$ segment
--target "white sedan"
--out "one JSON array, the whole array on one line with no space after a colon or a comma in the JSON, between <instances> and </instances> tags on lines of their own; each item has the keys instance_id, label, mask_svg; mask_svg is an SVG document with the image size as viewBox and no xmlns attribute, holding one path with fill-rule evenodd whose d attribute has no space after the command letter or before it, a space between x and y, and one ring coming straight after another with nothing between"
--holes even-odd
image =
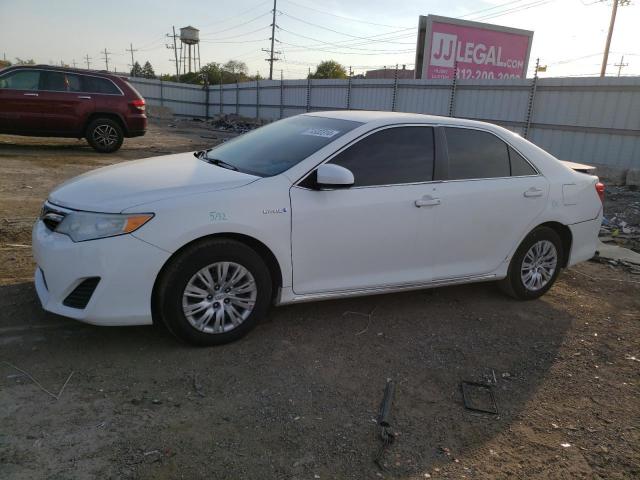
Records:
<instances>
[{"instance_id":1,"label":"white sedan","mask_svg":"<svg viewBox=\"0 0 640 480\"><path fill-rule=\"evenodd\" d=\"M102 325L140 325L162 320L176 336L198 345L222 344L245 335L272 305L381 293L482 281L497 281L505 292L523 301L540 297L553 285L561 269L593 257L601 221L604 187L595 176L575 172L548 153L510 131L491 124L452 118L383 112L345 111L304 114L278 121L206 151L165 156L114 165L79 176L59 186L50 195L33 230L33 251L37 266L34 284L44 309L85 322Z\"/></svg>"}]
</instances>

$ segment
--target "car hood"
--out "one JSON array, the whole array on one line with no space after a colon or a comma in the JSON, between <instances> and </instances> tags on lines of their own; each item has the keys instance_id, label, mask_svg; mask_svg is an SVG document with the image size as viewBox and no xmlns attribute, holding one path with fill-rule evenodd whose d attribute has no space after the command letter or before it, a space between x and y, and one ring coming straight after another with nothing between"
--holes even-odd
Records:
<instances>
[{"instance_id":1,"label":"car hood","mask_svg":"<svg viewBox=\"0 0 640 480\"><path fill-rule=\"evenodd\" d=\"M50 202L59 206L73 209L109 213L118 213L129 208L155 201L180 196L234 188L248 184L260 178L253 175L242 173L217 166L198 159L191 152L120 163L92 171L74 178L62 184L52 191L49 197Z\"/></svg>"}]
</instances>

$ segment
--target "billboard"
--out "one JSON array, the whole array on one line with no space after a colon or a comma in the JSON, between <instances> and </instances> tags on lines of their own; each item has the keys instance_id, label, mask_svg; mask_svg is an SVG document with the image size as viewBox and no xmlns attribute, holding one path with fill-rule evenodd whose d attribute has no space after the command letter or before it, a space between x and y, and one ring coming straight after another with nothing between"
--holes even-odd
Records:
<instances>
[{"instance_id":1,"label":"billboard","mask_svg":"<svg viewBox=\"0 0 640 480\"><path fill-rule=\"evenodd\" d=\"M420 16L418 40L416 55L416 78L439 79L451 79L457 70L457 79L498 79L525 78L527 70L533 35L531 31L445 17L431 15Z\"/></svg>"}]
</instances>

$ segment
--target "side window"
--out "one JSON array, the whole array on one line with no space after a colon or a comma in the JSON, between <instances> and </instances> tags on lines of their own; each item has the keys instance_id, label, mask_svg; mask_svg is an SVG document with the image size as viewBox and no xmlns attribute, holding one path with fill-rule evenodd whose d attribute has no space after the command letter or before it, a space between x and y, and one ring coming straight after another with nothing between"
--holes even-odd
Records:
<instances>
[{"instance_id":1,"label":"side window","mask_svg":"<svg viewBox=\"0 0 640 480\"><path fill-rule=\"evenodd\" d=\"M66 84L64 72L50 71L44 71L41 73L40 90L60 92L67 92Z\"/></svg>"},{"instance_id":2,"label":"side window","mask_svg":"<svg viewBox=\"0 0 640 480\"><path fill-rule=\"evenodd\" d=\"M445 128L448 149L449 165L449 179L470 179L504 177L510 176L510 165L507 145L493 134L476 130L461 128Z\"/></svg>"},{"instance_id":3,"label":"side window","mask_svg":"<svg viewBox=\"0 0 640 480\"><path fill-rule=\"evenodd\" d=\"M511 166L511 176L517 176L536 175L537 173L535 169L517 152L512 148L508 147Z\"/></svg>"},{"instance_id":4,"label":"side window","mask_svg":"<svg viewBox=\"0 0 640 480\"><path fill-rule=\"evenodd\" d=\"M115 94L120 94L120 92L114 84L110 80L98 77L88 76L83 76L82 79L84 86L83 91L90 93Z\"/></svg>"},{"instance_id":5,"label":"side window","mask_svg":"<svg viewBox=\"0 0 640 480\"><path fill-rule=\"evenodd\" d=\"M71 92L82 92L82 86L81 81L79 75L71 74L66 74L65 76L66 80L67 90Z\"/></svg>"},{"instance_id":6,"label":"side window","mask_svg":"<svg viewBox=\"0 0 640 480\"><path fill-rule=\"evenodd\" d=\"M330 163L342 166L352 171L354 175L355 182L354 186L368 186L398 184L429 181L433 179L434 157L434 140L433 127L393 127L371 134L345 150L332 159Z\"/></svg>"},{"instance_id":7,"label":"side window","mask_svg":"<svg viewBox=\"0 0 640 480\"><path fill-rule=\"evenodd\" d=\"M37 90L39 86L40 76L40 72L36 70L23 70L10 73L0 78L0 88L6 89L27 90Z\"/></svg>"}]
</instances>

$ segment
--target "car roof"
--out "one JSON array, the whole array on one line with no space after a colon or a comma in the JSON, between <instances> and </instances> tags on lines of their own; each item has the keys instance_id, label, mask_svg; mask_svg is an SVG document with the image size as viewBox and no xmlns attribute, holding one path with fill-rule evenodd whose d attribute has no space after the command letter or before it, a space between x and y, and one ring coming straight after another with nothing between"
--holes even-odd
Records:
<instances>
[{"instance_id":1,"label":"car roof","mask_svg":"<svg viewBox=\"0 0 640 480\"><path fill-rule=\"evenodd\" d=\"M33 69L56 71L98 76L113 78L125 78L126 80L127 75L101 70L83 69L40 64L23 64L19 65L13 65L6 68L6 70Z\"/></svg>"},{"instance_id":2,"label":"car roof","mask_svg":"<svg viewBox=\"0 0 640 480\"><path fill-rule=\"evenodd\" d=\"M333 111L311 112L305 115L353 121L363 123L387 124L410 123L423 123L475 127L492 130L500 127L486 122L449 117L411 113L380 111L354 110L341 110L339 111Z\"/></svg>"}]
</instances>

